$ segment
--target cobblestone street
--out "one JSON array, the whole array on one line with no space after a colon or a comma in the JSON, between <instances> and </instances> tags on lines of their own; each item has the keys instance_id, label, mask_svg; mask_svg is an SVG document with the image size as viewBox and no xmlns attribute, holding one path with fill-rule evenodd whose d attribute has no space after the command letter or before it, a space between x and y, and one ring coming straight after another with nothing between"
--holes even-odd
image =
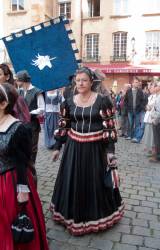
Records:
<instances>
[{"instance_id":1,"label":"cobblestone street","mask_svg":"<svg viewBox=\"0 0 160 250\"><path fill-rule=\"evenodd\" d=\"M45 216L47 230L47 234L50 246L50 250L145 250L160 249L160 164L150 164L147 157L145 157L141 144L135 144L120 137L117 147L117 153L119 165L119 169L121 180L121 194L125 201L125 214L122 220L112 228L104 232L96 234L91 234L80 237L73 237L66 231L64 227L56 224L52 221L50 212L49 211L49 206L58 169L59 162L53 163L51 159L51 151L45 149L43 141L43 132L42 130L40 137L39 151L37 160L38 182L38 189L43 206L43 209Z\"/></svg>"}]
</instances>

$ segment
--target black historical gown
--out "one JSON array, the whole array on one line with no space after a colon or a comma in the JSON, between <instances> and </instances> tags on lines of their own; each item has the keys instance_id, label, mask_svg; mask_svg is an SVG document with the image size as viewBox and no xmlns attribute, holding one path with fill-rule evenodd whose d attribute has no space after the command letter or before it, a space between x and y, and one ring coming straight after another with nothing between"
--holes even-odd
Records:
<instances>
[{"instance_id":1,"label":"black historical gown","mask_svg":"<svg viewBox=\"0 0 160 250\"><path fill-rule=\"evenodd\" d=\"M53 219L65 225L70 232L75 235L80 235L92 232L96 232L107 229L120 220L124 212L124 204L122 200L117 186L112 189L104 187L104 178L107 164L105 159L107 152L114 153L114 144L117 140L117 136L114 124L114 111L111 103L108 97L104 97L98 95L93 105L86 107L80 107L75 104L72 98L65 100L61 108L61 118L59 122L59 128L56 132L56 141L55 149L60 149L63 143L65 143L63 154L55 186L51 203L51 210L53 213Z\"/></svg>"}]
</instances>

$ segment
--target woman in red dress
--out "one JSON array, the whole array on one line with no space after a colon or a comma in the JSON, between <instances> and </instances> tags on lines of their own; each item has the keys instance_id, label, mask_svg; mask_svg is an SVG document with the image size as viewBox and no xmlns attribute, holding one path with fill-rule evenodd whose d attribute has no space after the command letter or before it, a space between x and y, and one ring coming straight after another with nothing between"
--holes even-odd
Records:
<instances>
[{"instance_id":1,"label":"woman in red dress","mask_svg":"<svg viewBox=\"0 0 160 250\"><path fill-rule=\"evenodd\" d=\"M15 88L11 84L5 83L0 85L0 155L0 250L49 250L46 238L45 224L40 201L32 176L28 167L30 163L31 149L30 133L20 121L12 116L13 108L18 96ZM11 227L18 214L22 204L31 220L34 228L34 239L28 243L15 243L12 234Z\"/></svg>"}]
</instances>

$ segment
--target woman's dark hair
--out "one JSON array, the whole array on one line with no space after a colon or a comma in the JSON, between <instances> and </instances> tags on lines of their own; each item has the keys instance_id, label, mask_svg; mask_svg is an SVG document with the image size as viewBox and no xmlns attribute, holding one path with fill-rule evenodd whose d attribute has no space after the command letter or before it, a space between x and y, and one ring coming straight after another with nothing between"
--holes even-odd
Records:
<instances>
[{"instance_id":1,"label":"woman's dark hair","mask_svg":"<svg viewBox=\"0 0 160 250\"><path fill-rule=\"evenodd\" d=\"M5 81L7 82L13 85L14 85L14 81L13 74L8 65L4 63L2 63L1 65L0 63L0 68L3 72L5 76L8 76L8 79Z\"/></svg>"},{"instance_id":2,"label":"woman's dark hair","mask_svg":"<svg viewBox=\"0 0 160 250\"><path fill-rule=\"evenodd\" d=\"M17 100L18 96L18 94L14 86L13 86L9 83L4 83L0 85L0 103L4 102L2 101L7 101L8 103L8 104L5 110L5 114L13 114L13 108Z\"/></svg>"},{"instance_id":3,"label":"woman's dark hair","mask_svg":"<svg viewBox=\"0 0 160 250\"><path fill-rule=\"evenodd\" d=\"M77 68L75 75L76 76L78 74L82 73L86 73L89 77L92 82L95 78L95 75L93 71L87 67L82 67L78 69Z\"/></svg>"}]
</instances>

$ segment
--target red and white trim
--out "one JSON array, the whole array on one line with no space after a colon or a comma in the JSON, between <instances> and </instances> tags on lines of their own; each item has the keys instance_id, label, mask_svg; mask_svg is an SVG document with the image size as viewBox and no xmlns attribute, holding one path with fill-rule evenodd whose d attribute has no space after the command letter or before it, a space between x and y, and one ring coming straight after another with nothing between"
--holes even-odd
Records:
<instances>
[{"instance_id":1,"label":"red and white trim","mask_svg":"<svg viewBox=\"0 0 160 250\"><path fill-rule=\"evenodd\" d=\"M107 217L99 219L100 220L79 223L75 223L73 219L67 220L59 213L55 211L54 206L52 203L50 209L53 214L53 220L54 220L65 225L72 235L81 235L93 232L97 232L111 227L116 223L123 217L124 211L124 202L122 202L121 206L117 208L119 209L116 211L111 215Z\"/></svg>"},{"instance_id":2,"label":"red and white trim","mask_svg":"<svg viewBox=\"0 0 160 250\"><path fill-rule=\"evenodd\" d=\"M96 132L84 133L80 133L76 131L71 128L72 129L68 131L68 135L74 140L75 140L79 142L90 142L102 140L103 136L103 130L98 131Z\"/></svg>"}]
</instances>

